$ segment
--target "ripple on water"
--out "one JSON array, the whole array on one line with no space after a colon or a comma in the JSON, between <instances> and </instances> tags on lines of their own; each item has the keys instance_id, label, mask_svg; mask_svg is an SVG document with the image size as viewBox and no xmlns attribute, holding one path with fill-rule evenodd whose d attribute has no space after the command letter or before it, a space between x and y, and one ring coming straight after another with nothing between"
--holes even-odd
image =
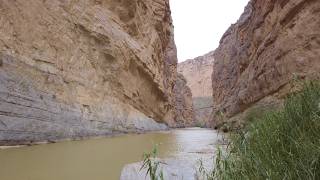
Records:
<instances>
[{"instance_id":1,"label":"ripple on water","mask_svg":"<svg viewBox=\"0 0 320 180\"><path fill-rule=\"evenodd\" d=\"M121 170L125 164L141 161L143 152L150 151L155 144L160 144L159 148L160 158L168 158L183 159L193 161L203 158L209 158L213 156L213 153L220 137L214 130L194 128L188 129L180 129L163 132L158 132L136 135L126 135L108 138L94 139L90 140L62 142L60 143L18 148L6 149L0 150L0 180L19 180L23 179L30 180L73 180L71 179L84 180L92 179L99 180L114 180L119 179Z\"/></svg>"}]
</instances>

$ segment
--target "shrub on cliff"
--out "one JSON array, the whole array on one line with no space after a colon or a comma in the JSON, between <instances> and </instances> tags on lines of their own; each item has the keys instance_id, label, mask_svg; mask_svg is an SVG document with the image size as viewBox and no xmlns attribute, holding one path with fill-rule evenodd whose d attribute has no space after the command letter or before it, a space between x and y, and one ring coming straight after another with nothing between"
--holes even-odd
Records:
<instances>
[{"instance_id":1,"label":"shrub on cliff","mask_svg":"<svg viewBox=\"0 0 320 180\"><path fill-rule=\"evenodd\" d=\"M310 179L320 179L320 87L319 83L310 83L306 84L302 92L294 94L286 99L283 109L266 113L263 117L257 118L253 120L249 127L233 136L230 148L226 155L218 158L216 162L216 167L212 175L216 179L224 179L228 180L233 179L241 180L256 179L270 179L275 180L279 179L284 180L299 179L303 180Z\"/></svg>"}]
</instances>

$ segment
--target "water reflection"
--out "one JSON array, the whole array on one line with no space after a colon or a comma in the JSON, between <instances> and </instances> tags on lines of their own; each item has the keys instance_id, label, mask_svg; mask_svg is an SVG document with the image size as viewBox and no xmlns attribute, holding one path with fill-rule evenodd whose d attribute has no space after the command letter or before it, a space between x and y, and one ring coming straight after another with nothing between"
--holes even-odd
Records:
<instances>
[{"instance_id":1,"label":"water reflection","mask_svg":"<svg viewBox=\"0 0 320 180\"><path fill-rule=\"evenodd\" d=\"M60 143L11 149L0 150L0 180L86 180L90 179L99 180L111 180L119 178L122 167L126 164L142 160L142 153L151 150L154 144L160 144L159 150L161 157L192 158L197 158L208 153L212 153L217 137L216 132L212 130L200 129L183 129L181 130L174 130L167 132L150 133L139 135L127 135L109 138L82 141L64 142Z\"/></svg>"}]
</instances>

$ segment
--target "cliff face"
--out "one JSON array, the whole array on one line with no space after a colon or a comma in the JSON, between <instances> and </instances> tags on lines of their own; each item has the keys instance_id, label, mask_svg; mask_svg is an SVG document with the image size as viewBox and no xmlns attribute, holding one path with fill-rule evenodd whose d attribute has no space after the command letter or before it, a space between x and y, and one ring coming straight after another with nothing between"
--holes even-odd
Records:
<instances>
[{"instance_id":1,"label":"cliff face","mask_svg":"<svg viewBox=\"0 0 320 180\"><path fill-rule=\"evenodd\" d=\"M79 1L41 0L26 1L22 0L0 0L0 118L0 143L6 143L26 141L54 140L64 138L76 138L90 136L103 135L117 131L131 131L165 129L166 125L159 125L156 121L174 125L175 111L174 105L176 100L174 93L174 86L177 76L176 70L177 66L176 49L173 37L173 29L168 0L127 0L119 1L109 0Z\"/></svg>"},{"instance_id":2,"label":"cliff face","mask_svg":"<svg viewBox=\"0 0 320 180\"><path fill-rule=\"evenodd\" d=\"M184 75L187 81L187 84L190 88L192 92L193 102L195 114L195 119L196 117L197 124L208 125L209 123L210 117L212 110L212 82L211 78L212 72L212 66L214 61L213 52L207 53L209 54L192 59L186 61L178 64L178 72Z\"/></svg>"},{"instance_id":3,"label":"cliff face","mask_svg":"<svg viewBox=\"0 0 320 180\"><path fill-rule=\"evenodd\" d=\"M175 127L191 127L196 125L194 110L193 106L192 95L190 88L187 86L187 82L183 75L178 73L178 77L176 83L174 87L174 91L176 95L175 112L176 112L175 123Z\"/></svg>"},{"instance_id":4,"label":"cliff face","mask_svg":"<svg viewBox=\"0 0 320 180\"><path fill-rule=\"evenodd\" d=\"M213 96L215 105L215 114L213 118L216 125L220 125L230 118L259 104L264 105L276 103L292 90L291 83L293 77L304 79L314 78L318 76L320 71L320 65L319 61L320 53L320 1L316 0L251 0L245 10L238 22L230 27L221 40L219 48L214 53L215 60L212 77ZM219 118L222 114L224 118Z\"/></svg>"}]
</instances>

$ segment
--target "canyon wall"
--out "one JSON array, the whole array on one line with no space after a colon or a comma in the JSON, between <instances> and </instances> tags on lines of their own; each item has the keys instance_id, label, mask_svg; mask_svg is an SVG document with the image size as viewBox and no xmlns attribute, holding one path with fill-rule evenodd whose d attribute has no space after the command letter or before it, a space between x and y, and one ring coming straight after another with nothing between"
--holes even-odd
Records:
<instances>
[{"instance_id":1,"label":"canyon wall","mask_svg":"<svg viewBox=\"0 0 320 180\"><path fill-rule=\"evenodd\" d=\"M177 80L177 64L176 49L173 36L173 29L168 0L124 0L120 1L108 0L34 0L30 1L20 0L0 0L0 144L10 144L34 141L52 140L104 135L117 132L127 132L166 129L166 125L158 123L165 123L171 126L175 126L177 117L174 106L176 102L174 87Z\"/></svg>"},{"instance_id":2,"label":"canyon wall","mask_svg":"<svg viewBox=\"0 0 320 180\"><path fill-rule=\"evenodd\" d=\"M192 93L190 89L187 85L187 82L185 78L182 74L178 74L177 81L174 87L175 95L176 93L175 110L176 114L175 121L175 127L192 127L196 125L195 115L193 105L192 97Z\"/></svg>"},{"instance_id":3,"label":"canyon wall","mask_svg":"<svg viewBox=\"0 0 320 180\"><path fill-rule=\"evenodd\" d=\"M220 126L225 123L229 123L233 126L242 126L241 117L254 107L257 111L257 107L281 104L281 99L291 92L295 90L296 86L291 82L298 79L311 79L319 77L320 69L320 0L251 0L237 23L231 26L221 39L219 48L214 53L215 62L213 68L212 80L214 109L212 120L214 121L215 126Z\"/></svg>"},{"instance_id":4,"label":"canyon wall","mask_svg":"<svg viewBox=\"0 0 320 180\"><path fill-rule=\"evenodd\" d=\"M190 59L178 64L178 72L182 74L187 79L187 84L190 88L192 92L193 103L195 114L195 118L198 125L204 126L208 126L210 123L210 117L212 110L213 103L212 96L212 82L211 77L213 69L212 68L214 60L213 53L215 52L213 51L206 54L198 57L194 59Z\"/></svg>"}]
</instances>

